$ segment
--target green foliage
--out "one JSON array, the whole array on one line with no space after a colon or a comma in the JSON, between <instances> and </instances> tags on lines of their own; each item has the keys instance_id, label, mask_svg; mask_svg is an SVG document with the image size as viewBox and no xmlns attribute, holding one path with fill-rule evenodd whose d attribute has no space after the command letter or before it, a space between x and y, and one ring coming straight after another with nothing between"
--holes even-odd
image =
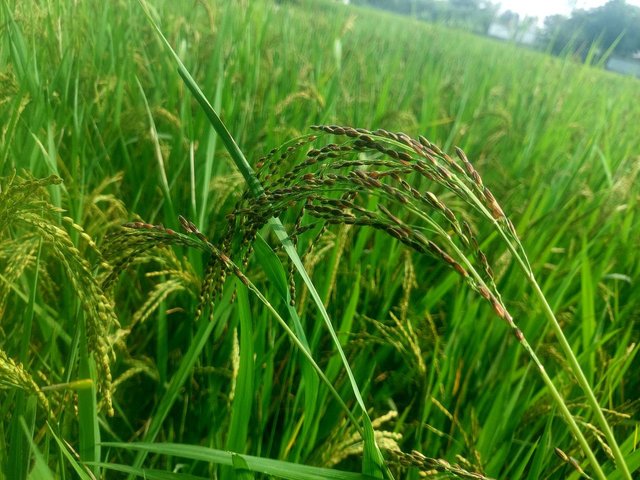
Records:
<instances>
[{"instance_id":1,"label":"green foliage","mask_svg":"<svg viewBox=\"0 0 640 480\"><path fill-rule=\"evenodd\" d=\"M484 34L488 31L490 25L496 16L499 8L498 2L492 2L477 0L449 0L445 1L433 0L355 0L350 3L357 5L366 5L391 11L399 14L410 15L416 18L427 21Z\"/></svg>"},{"instance_id":2,"label":"green foliage","mask_svg":"<svg viewBox=\"0 0 640 480\"><path fill-rule=\"evenodd\" d=\"M275 213L243 193L244 183L222 131L212 127L136 2L38 2L3 1L0 59L6 67L0 76L0 178L0 353L0 459L5 477L66 478L130 474L165 479L260 475L360 477L365 448L374 459L376 443L396 478L417 478L420 470L473 478L579 478L576 465L591 475L594 470L567 427L545 383L505 323L495 322L496 306L483 300L441 256L414 252L393 217L429 236L441 229L459 247L464 241L443 209L430 226L396 202L384 203L361 192L354 205L374 214L382 229L361 229L342 224L322 226L320 202L300 216L303 198L293 208L283 199ZM533 272L592 387L633 475L638 471L638 299L639 162L637 82L560 59L379 12L324 2L195 2L187 9L179 2L156 1L150 13L234 139L250 170L259 171L266 188L308 159L310 124L356 125L425 137L448 153L460 145L513 222ZM430 193L472 228L505 306L539 357L608 478L625 478L602 445L609 443L562 353L535 290L522 278L516 258L493 227L441 183L413 178L411 184L422 194ZM236 224L273 212L292 236L285 247L270 229L255 225L256 243L246 242ZM371 421L366 448L354 384ZM298 258L318 296L291 270L290 257ZM235 253L231 259L249 288L210 246ZM329 318L354 381L326 328ZM353 161L376 157L373 152L351 151ZM323 191L322 201L340 199L340 193ZM193 220L184 234L177 214ZM363 164L352 169L369 173L381 168ZM109 417L107 394L112 394L114 415ZM484 263L469 250L474 269ZM314 149L337 140L321 137ZM189 456L199 448L207 449L202 457Z\"/></svg>"},{"instance_id":3,"label":"green foliage","mask_svg":"<svg viewBox=\"0 0 640 480\"><path fill-rule=\"evenodd\" d=\"M557 54L569 51L573 54L585 58L595 44L602 53L612 47L615 53L624 57L629 57L640 50L640 7L629 4L624 0L611 0L603 6L587 10L575 10L569 18L557 15L545 19L545 35L542 41L549 50Z\"/></svg>"}]
</instances>

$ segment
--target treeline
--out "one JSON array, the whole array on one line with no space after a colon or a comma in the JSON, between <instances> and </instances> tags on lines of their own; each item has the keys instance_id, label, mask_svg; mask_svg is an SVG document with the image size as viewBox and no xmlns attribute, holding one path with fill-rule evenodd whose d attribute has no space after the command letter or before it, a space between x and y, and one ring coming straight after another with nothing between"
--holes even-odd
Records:
<instances>
[{"instance_id":1,"label":"treeline","mask_svg":"<svg viewBox=\"0 0 640 480\"><path fill-rule=\"evenodd\" d=\"M622 57L631 57L640 52L640 8L629 4L624 0L611 0L603 6L591 9L575 9L570 16L556 15L545 18L543 27L537 31L536 46L556 54L569 54L585 58L590 51L602 54L608 51ZM522 18L517 13L509 11L499 13L499 5L490 1L474 0L351 0L352 4L367 5L408 15L421 19L473 31L477 33L487 33L491 24L497 23L507 26L513 31L534 28L538 19L528 17Z\"/></svg>"},{"instance_id":2,"label":"treeline","mask_svg":"<svg viewBox=\"0 0 640 480\"><path fill-rule=\"evenodd\" d=\"M583 58L588 54L594 44L598 45L598 50L602 53L609 50L622 57L630 57L640 52L640 8L626 3L625 0L612 0L603 6L588 10L575 10L570 17L555 15L545 19L540 43L556 54L568 51Z\"/></svg>"},{"instance_id":3,"label":"treeline","mask_svg":"<svg viewBox=\"0 0 640 480\"><path fill-rule=\"evenodd\" d=\"M366 5L416 17L423 20L465 29L480 33L486 33L494 19L498 16L499 5L489 1L471 0L450 0L446 1L428 0L351 0L350 4L359 5Z\"/></svg>"}]
</instances>

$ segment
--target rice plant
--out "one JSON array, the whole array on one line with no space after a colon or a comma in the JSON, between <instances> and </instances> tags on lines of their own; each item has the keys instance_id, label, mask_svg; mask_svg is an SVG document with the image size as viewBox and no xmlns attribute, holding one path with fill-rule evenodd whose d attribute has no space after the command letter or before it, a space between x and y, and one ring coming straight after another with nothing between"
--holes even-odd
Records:
<instances>
[{"instance_id":1,"label":"rice plant","mask_svg":"<svg viewBox=\"0 0 640 480\"><path fill-rule=\"evenodd\" d=\"M315 126L315 130L347 138L342 144L329 143L319 148L310 148L318 139L316 135L311 135L272 150L258 162L259 171L256 176L262 191L256 198L249 189L229 217L229 229L219 248L212 245L193 223L181 217L182 228L198 240L191 240L169 229L140 222L131 223L109 242L110 260L121 268L151 245L178 244L203 249L211 254L200 297L199 317L207 301L211 313L229 272L253 291L271 311L348 413L348 409L307 349L267 300L231 259L236 257L239 264L247 265L256 235L271 220L298 206L297 220L290 235L295 241L307 232L316 230L315 237L329 225L341 224L363 226L381 230L418 253L430 255L452 268L480 297L489 302L497 317L504 321L536 366L569 427L583 450L598 478L606 477L589 444L551 378L509 311L496 285L492 269L470 224L473 214L493 224L518 262L526 279L540 296L571 368L585 394L621 471L630 479L626 463L610 427L556 319L538 285L513 225L462 150L456 149L457 161L423 137L416 141L403 133L338 126ZM426 183L427 187L441 187L462 201L458 215L431 191L418 189ZM307 150L304 159L288 169L283 167L303 148ZM290 303L295 306L295 281L291 278ZM405 219L398 218L387 205L395 207Z\"/></svg>"},{"instance_id":2,"label":"rice plant","mask_svg":"<svg viewBox=\"0 0 640 480\"><path fill-rule=\"evenodd\" d=\"M352 478L629 478L638 472L638 317L637 312L638 190L637 81L438 26L330 2L196 2L186 10L181 2L126 2L5 2L1 5L0 147L0 478L210 478L215 477Z\"/></svg>"}]
</instances>

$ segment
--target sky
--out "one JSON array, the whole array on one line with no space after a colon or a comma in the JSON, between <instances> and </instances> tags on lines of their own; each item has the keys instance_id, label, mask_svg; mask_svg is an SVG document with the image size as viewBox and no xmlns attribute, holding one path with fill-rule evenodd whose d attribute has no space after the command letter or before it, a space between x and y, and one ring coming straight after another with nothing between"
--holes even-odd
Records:
<instances>
[{"instance_id":1,"label":"sky","mask_svg":"<svg viewBox=\"0 0 640 480\"><path fill-rule=\"evenodd\" d=\"M572 10L577 8L588 9L604 5L607 0L497 0L496 3L500 3L503 11L510 10L519 13L521 17L526 16L538 17L540 20L547 16L555 14L569 15ZM627 3L640 6L640 0L627 0Z\"/></svg>"}]
</instances>

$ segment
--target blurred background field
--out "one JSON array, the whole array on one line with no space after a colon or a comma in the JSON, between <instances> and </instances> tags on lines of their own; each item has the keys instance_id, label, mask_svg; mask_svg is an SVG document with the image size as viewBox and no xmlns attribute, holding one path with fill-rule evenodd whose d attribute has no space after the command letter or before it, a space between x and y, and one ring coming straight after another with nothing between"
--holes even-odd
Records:
<instances>
[{"instance_id":1,"label":"blurred background field","mask_svg":"<svg viewBox=\"0 0 640 480\"><path fill-rule=\"evenodd\" d=\"M640 82L590 65L392 13L322 1L169 2L151 1L155 19L222 118L252 166L269 150L319 124L337 124L423 135L449 153L461 146L514 223L539 280L607 414L630 465L640 466L639 431L640 245ZM68 216L101 247L107 234L122 223L139 219L179 230L178 215L186 216L214 241L223 235L227 215L244 190L244 182L218 138L183 83L136 1L3 2L0 85L0 175L5 192L11 176L61 177L64 183L47 187L50 204L65 210L49 220L67 231L84 259L98 261L82 234L61 217ZM171 441L308 464L358 471L361 453L347 418L320 383L314 393L320 401L309 407L310 385L300 381L303 359L265 309L251 298L222 302L211 338L165 413L159 407L197 331L195 314L205 258L178 248L149 252L148 261L122 274L112 294L119 325L108 327L115 415L111 417L74 389L45 390L53 415L47 428L47 413L16 388L4 388L0 400L0 457L6 479L36 477L29 440L55 478L74 478L73 465L55 439L63 439L85 459L134 464L135 451L97 446L96 441ZM325 233L304 261L333 320L373 420L380 417L380 441L452 462L493 478L579 478L580 474L553 452L556 446L582 463L581 454L535 372L507 330L452 271L379 233L340 225ZM20 225L0 227L0 349L24 367L42 388L92 376L76 364L83 355L80 299L52 245ZM504 298L578 418L588 426L591 418L542 317L541 309L504 248L485 226L479 225ZM299 312L313 353L349 406L355 402L322 323L299 281ZM149 454L145 466L203 476L234 474L209 464ZM252 258L245 271L269 298L279 298L260 261ZM398 478L418 478L418 470L391 465ZM601 447L597 455L610 472L614 465ZM591 444L598 446L599 431L587 428ZM164 417L152 439L148 433L159 415ZM116 474L92 467L93 474L116 478Z\"/></svg>"}]
</instances>

